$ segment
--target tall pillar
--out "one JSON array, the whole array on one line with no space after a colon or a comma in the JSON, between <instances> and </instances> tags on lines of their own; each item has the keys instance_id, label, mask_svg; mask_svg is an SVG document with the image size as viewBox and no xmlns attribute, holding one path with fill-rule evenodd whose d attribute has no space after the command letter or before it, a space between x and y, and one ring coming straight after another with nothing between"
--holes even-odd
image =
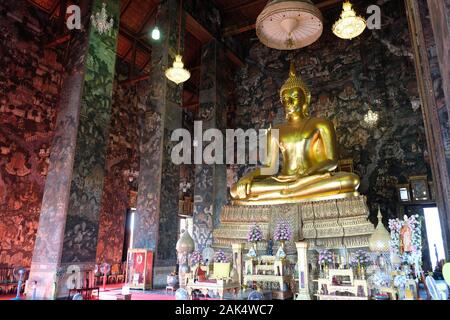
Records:
<instances>
[{"instance_id":1,"label":"tall pillar","mask_svg":"<svg viewBox=\"0 0 450 320\"><path fill-rule=\"evenodd\" d=\"M196 165L195 174L194 203L194 215L193 213L194 227L193 236L197 250L203 250L208 245L212 245L212 234L214 227L219 224L220 214L222 207L227 200L226 165L222 164L214 164L210 165L202 163ZM199 118L198 121L202 121L202 126L203 132L209 129L220 129L224 135L226 123L227 94L225 85L227 68L223 45L215 40L213 40L202 47L201 71L199 100L200 104Z\"/></svg>"},{"instance_id":2,"label":"tall pillar","mask_svg":"<svg viewBox=\"0 0 450 320\"><path fill-rule=\"evenodd\" d=\"M447 253L447 259L450 255L450 146L449 97L448 87L450 80L450 66L448 52L450 47L449 30L443 30L450 26L449 20L450 16L450 5L449 0L441 1L428 1L430 7L426 8L426 2L412 0L405 1L414 55L418 86L422 104L422 110L427 138L427 142L432 171L437 203L440 214L444 243ZM440 6L445 2L447 6ZM435 51L438 56L433 56ZM430 35L434 32L434 37ZM425 11L429 10L429 14Z\"/></svg>"},{"instance_id":3,"label":"tall pillar","mask_svg":"<svg viewBox=\"0 0 450 320\"><path fill-rule=\"evenodd\" d=\"M238 275L239 279L239 282L242 286L243 282L243 267L244 263L243 258L243 254L245 246L245 243L233 243L232 246L233 262L233 266L237 268Z\"/></svg>"},{"instance_id":4,"label":"tall pillar","mask_svg":"<svg viewBox=\"0 0 450 320\"><path fill-rule=\"evenodd\" d=\"M299 291L296 300L312 300L309 291L309 272L308 268L307 249L308 245L306 241L302 241L300 242L296 242L297 253L298 261L297 263L298 267L298 271Z\"/></svg>"},{"instance_id":5,"label":"tall pillar","mask_svg":"<svg viewBox=\"0 0 450 320\"><path fill-rule=\"evenodd\" d=\"M450 37L450 0L434 1L436 0L427 0L429 12L436 48L438 61L443 84L446 110L448 115L450 115ZM447 118L447 123L450 124L450 118Z\"/></svg>"},{"instance_id":6,"label":"tall pillar","mask_svg":"<svg viewBox=\"0 0 450 320\"><path fill-rule=\"evenodd\" d=\"M79 286L83 270L92 270L95 262L99 215L101 202L112 92L115 67L120 5L116 0L94 0L82 2L81 9L84 29L73 31L67 74L62 86L55 134L51 150L49 170L44 192L39 223L29 279L37 282L36 295L37 299L52 299L54 295L54 286L58 286L57 296L67 295L69 277L71 287L74 279ZM107 3L107 12L114 20L114 26L109 34L99 34L95 28L89 27L89 18L92 12L99 12L102 8L102 3Z\"/></svg>"},{"instance_id":7,"label":"tall pillar","mask_svg":"<svg viewBox=\"0 0 450 320\"><path fill-rule=\"evenodd\" d=\"M172 63L177 52L179 28L179 2L175 0L169 0L162 3L159 10L158 21L162 34L162 41L152 47L152 70L150 78L147 84L149 91L147 96L140 98L139 107L141 112L140 163L138 188L137 211L135 217L133 248L143 248L154 251L156 255L156 265L176 265L176 245L178 234L178 221L179 166L172 163L171 156L172 147L178 143L170 141L172 131L182 127L182 115L181 102L182 86L178 86L165 77L165 71ZM183 47L185 21L183 13L181 27L181 50Z\"/></svg>"}]
</instances>

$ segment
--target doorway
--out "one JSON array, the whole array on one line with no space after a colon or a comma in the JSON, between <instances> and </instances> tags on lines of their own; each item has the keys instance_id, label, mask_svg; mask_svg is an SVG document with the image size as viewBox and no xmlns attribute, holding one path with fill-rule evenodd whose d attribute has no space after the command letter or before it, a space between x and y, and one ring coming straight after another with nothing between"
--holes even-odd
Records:
<instances>
[{"instance_id":1,"label":"doorway","mask_svg":"<svg viewBox=\"0 0 450 320\"><path fill-rule=\"evenodd\" d=\"M136 210L135 208L131 208L127 210L126 217L125 228L125 232L122 255L122 261L127 261L128 250L133 248L134 223L135 219Z\"/></svg>"},{"instance_id":2,"label":"doorway","mask_svg":"<svg viewBox=\"0 0 450 320\"><path fill-rule=\"evenodd\" d=\"M429 207L423 209L424 213L424 217L426 229L428 246L429 254L433 270L435 269L438 263L441 259L445 259L445 254L443 242L442 232L438 208L436 207Z\"/></svg>"}]
</instances>

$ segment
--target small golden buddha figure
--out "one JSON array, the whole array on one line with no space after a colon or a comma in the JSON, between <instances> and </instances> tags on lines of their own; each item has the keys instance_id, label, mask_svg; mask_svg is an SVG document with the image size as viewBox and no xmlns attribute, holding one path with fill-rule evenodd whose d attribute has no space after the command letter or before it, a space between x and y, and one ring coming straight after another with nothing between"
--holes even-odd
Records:
<instances>
[{"instance_id":1,"label":"small golden buddha figure","mask_svg":"<svg viewBox=\"0 0 450 320\"><path fill-rule=\"evenodd\" d=\"M267 138L268 144L267 151L269 160L265 164L267 171L258 168L241 178L231 189L231 194L235 204L252 205L263 205L349 197L360 195L357 191L361 181L358 176L352 173L342 172L334 173L338 163L336 143L336 133L333 125L329 120L309 117L309 110L311 99L311 93L303 82L296 74L295 65L291 63L290 75L280 91L280 97L285 110L286 122L274 128L278 130L278 140L270 129ZM278 172L278 150L280 150L283 159L281 173L272 176L264 175L263 172Z\"/></svg>"}]
</instances>

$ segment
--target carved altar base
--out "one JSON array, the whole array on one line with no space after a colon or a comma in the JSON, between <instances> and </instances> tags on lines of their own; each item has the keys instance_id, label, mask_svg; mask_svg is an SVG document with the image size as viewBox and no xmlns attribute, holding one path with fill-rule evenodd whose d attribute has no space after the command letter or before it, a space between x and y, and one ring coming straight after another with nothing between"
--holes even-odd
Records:
<instances>
[{"instance_id":1,"label":"carved altar base","mask_svg":"<svg viewBox=\"0 0 450 320\"><path fill-rule=\"evenodd\" d=\"M233 205L224 207L221 214L219 227L215 229L213 233L214 240L213 247L230 250L232 243L246 243L248 230L255 223L261 227L265 242L272 237L278 220L287 221L293 229L293 239L286 243L285 251L289 255L296 255L295 241L304 239L308 244L308 250L321 249L337 249L345 247L349 249L368 247L368 240L374 230L374 226L368 219L369 212L366 202L366 197L362 195L348 198L275 205L261 206L241 206ZM275 242L274 247L279 245Z\"/></svg>"}]
</instances>

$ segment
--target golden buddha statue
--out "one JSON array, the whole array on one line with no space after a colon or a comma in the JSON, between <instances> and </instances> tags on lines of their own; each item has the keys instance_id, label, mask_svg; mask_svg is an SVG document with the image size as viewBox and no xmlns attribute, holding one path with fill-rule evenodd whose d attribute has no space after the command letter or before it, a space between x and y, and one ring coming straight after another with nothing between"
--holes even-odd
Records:
<instances>
[{"instance_id":1,"label":"golden buddha statue","mask_svg":"<svg viewBox=\"0 0 450 320\"><path fill-rule=\"evenodd\" d=\"M284 84L280 91L280 97L285 110L286 122L274 128L278 130L278 140L270 129L267 138L268 144L267 151L269 160L264 166L267 170L256 169L243 177L230 189L234 204L249 205L262 205L342 198L360 195L357 191L361 181L358 176L352 173L342 172L334 173L338 163L336 143L336 133L333 125L329 120L309 117L309 110L311 99L311 93L304 83L296 74L294 63L292 61L289 78ZM272 176L264 175L264 172L278 172L278 150L280 150L283 158L282 169L277 175Z\"/></svg>"}]
</instances>

